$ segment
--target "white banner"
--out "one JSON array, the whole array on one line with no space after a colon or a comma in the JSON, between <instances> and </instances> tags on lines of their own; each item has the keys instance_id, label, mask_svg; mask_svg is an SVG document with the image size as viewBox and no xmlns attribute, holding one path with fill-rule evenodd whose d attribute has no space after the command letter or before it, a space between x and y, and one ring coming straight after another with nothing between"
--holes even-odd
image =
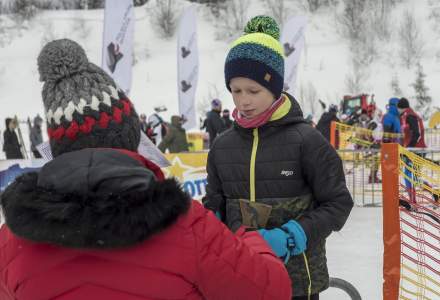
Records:
<instances>
[{"instance_id":1,"label":"white banner","mask_svg":"<svg viewBox=\"0 0 440 300\"><path fill-rule=\"evenodd\" d=\"M194 6L191 6L184 11L179 24L177 57L178 63L178 87L179 113L185 117L186 121L183 126L186 129L190 129L197 126L195 97L197 85L199 69L199 62L197 41L196 18L196 12Z\"/></svg>"},{"instance_id":2,"label":"white banner","mask_svg":"<svg viewBox=\"0 0 440 300\"><path fill-rule=\"evenodd\" d=\"M285 57L284 91L294 94L295 90L297 71L302 50L303 50L305 42L305 31L307 23L307 17L292 17L286 22L282 32L281 39L281 43L284 49Z\"/></svg>"},{"instance_id":3,"label":"white banner","mask_svg":"<svg viewBox=\"0 0 440 300\"><path fill-rule=\"evenodd\" d=\"M131 87L132 75L134 25L135 21L134 14L133 0L106 0L105 7L102 61L101 66L115 81L118 86L128 95Z\"/></svg>"}]
</instances>

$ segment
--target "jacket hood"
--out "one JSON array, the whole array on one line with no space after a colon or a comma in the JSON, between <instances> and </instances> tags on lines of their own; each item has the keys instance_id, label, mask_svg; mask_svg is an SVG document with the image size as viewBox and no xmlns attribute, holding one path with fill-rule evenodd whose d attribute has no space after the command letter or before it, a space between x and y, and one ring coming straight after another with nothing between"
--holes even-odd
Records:
<instances>
[{"instance_id":1,"label":"jacket hood","mask_svg":"<svg viewBox=\"0 0 440 300\"><path fill-rule=\"evenodd\" d=\"M170 226L179 216L187 211L190 205L190 197L182 191L179 184L173 179L158 181L153 173L142 162L116 150L108 149L85 149L64 154L49 162L38 172L27 173L19 177L1 194L1 204L8 226L17 236L37 242L50 243L73 248L113 248L129 246L142 242L154 234Z\"/></svg>"},{"instance_id":2,"label":"jacket hood","mask_svg":"<svg viewBox=\"0 0 440 300\"><path fill-rule=\"evenodd\" d=\"M388 112L393 115L398 116L399 116L399 111L398 113L397 105L399 101L399 98L390 98L388 104Z\"/></svg>"}]
</instances>

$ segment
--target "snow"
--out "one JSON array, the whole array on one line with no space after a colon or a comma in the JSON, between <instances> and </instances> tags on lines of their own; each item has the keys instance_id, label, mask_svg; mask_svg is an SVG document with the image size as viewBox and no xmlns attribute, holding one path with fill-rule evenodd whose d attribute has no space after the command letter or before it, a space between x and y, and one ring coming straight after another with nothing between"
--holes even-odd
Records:
<instances>
[{"instance_id":1,"label":"snow","mask_svg":"<svg viewBox=\"0 0 440 300\"><path fill-rule=\"evenodd\" d=\"M0 49L0 129L4 128L3 121L5 117L17 114L22 121L39 113L44 116L41 94L42 85L38 79L36 60L44 38L71 38L83 45L91 61L100 66L101 60L103 10L87 11L43 11L8 46ZM332 234L328 240L327 247L328 263L331 276L346 279L356 286L364 299L382 299L382 208L367 208L355 207L346 225L341 232ZM150 114L155 106L166 105L169 111L163 114L167 119L178 111L177 99L176 36L168 40L161 39L149 22L148 5L136 8L135 50L137 62L133 69L133 81L130 97L138 112ZM334 10L324 9L312 15L295 8L296 14L307 14L309 21L306 36L306 45L299 68L297 88L310 82L316 87L319 97L330 103L338 103L346 92L345 79L349 69L350 55L347 42L337 33ZM233 108L232 98L224 85L223 71L224 61L230 41L215 39L216 31L211 18L202 7L198 5L198 38L200 58L200 70L197 97L197 103L205 103L210 100L208 96L216 90L225 107ZM423 0L403 0L392 12L392 22L397 28L404 10L412 10L415 14L419 25L423 27L424 51L421 61L427 75L426 82L435 105L440 106L440 85L436 84L440 79L440 65L437 55L440 44L439 33L433 30L434 22L429 17L431 9L435 7L435 1ZM415 80L415 68L408 70L400 65L397 55L396 27L390 43L378 44L380 57L366 70L370 75L366 83L365 93L374 94L379 107L383 109L388 98L392 96L390 84L393 74L398 74L401 89L412 101L413 90L410 84ZM265 13L264 5L259 1L253 1L248 16ZM334 289L322 294L322 299L346 299ZM84 19L87 33L84 37L78 27L78 19ZM28 142L26 126L22 126L24 139ZM310 106L305 102L303 109L309 114ZM179 0L182 7L190 3ZM4 153L0 152L0 160Z\"/></svg>"},{"instance_id":2,"label":"snow","mask_svg":"<svg viewBox=\"0 0 440 300\"><path fill-rule=\"evenodd\" d=\"M330 276L345 279L355 286L363 299L371 300L382 299L382 270L383 254L382 231L382 208L372 207L373 208L359 207L354 207L346 224L340 232L333 233L327 240L327 257ZM341 299L339 300L349 299L349 297L335 289L331 288L323 293L321 299L328 300Z\"/></svg>"}]
</instances>

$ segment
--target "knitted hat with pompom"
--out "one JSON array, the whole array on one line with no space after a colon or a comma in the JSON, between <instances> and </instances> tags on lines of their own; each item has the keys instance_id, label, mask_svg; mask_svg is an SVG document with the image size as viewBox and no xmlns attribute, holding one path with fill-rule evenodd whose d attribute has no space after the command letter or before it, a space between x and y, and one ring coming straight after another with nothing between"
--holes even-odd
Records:
<instances>
[{"instance_id":1,"label":"knitted hat with pompom","mask_svg":"<svg viewBox=\"0 0 440 300\"><path fill-rule=\"evenodd\" d=\"M48 133L50 140L52 155L57 156L63 153L88 148L118 148L137 151L140 139L140 125L138 116L131 102L117 86L111 77L103 70L89 61L82 47L74 41L67 39L61 39L50 42L44 46L38 57L38 68L40 75L40 80L44 82L42 96L46 114Z\"/></svg>"},{"instance_id":2,"label":"knitted hat with pompom","mask_svg":"<svg viewBox=\"0 0 440 300\"><path fill-rule=\"evenodd\" d=\"M225 66L225 79L227 88L230 90L230 82L232 78L241 77L252 79L272 92L277 100L280 96L283 88L284 78L284 56L282 47L279 41L280 35L280 30L275 20L267 16L256 16L249 21L244 30L244 35L234 41L227 56Z\"/></svg>"}]
</instances>

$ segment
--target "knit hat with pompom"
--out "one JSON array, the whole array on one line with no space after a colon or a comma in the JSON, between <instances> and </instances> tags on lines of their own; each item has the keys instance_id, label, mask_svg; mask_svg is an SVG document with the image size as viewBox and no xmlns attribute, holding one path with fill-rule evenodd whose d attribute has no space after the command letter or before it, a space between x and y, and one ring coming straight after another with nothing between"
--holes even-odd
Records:
<instances>
[{"instance_id":1,"label":"knit hat with pompom","mask_svg":"<svg viewBox=\"0 0 440 300\"><path fill-rule=\"evenodd\" d=\"M249 21L244 30L244 35L234 41L227 56L225 66L225 79L227 88L230 90L230 82L232 78L239 77L243 77L251 79L270 90L277 100L280 96L283 88L284 76L284 56L282 47L279 41L280 35L280 30L275 20L267 16L256 16Z\"/></svg>"},{"instance_id":2,"label":"knit hat with pompom","mask_svg":"<svg viewBox=\"0 0 440 300\"><path fill-rule=\"evenodd\" d=\"M118 148L137 151L140 139L140 125L138 116L131 102L117 86L111 77L104 71L94 64L89 62L84 50L80 45L70 39L61 39L50 42L44 46L38 57L38 68L40 75L40 80L44 82L42 96L46 114L48 132L53 156L57 156L63 153L88 148Z\"/></svg>"}]
</instances>

